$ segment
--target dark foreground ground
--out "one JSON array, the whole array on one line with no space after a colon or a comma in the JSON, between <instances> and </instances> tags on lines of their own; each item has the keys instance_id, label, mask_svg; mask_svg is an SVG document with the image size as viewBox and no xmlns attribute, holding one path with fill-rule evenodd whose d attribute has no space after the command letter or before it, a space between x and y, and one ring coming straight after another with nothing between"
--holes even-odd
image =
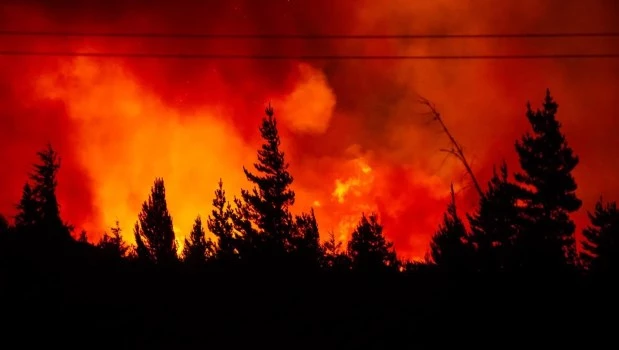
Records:
<instances>
[{"instance_id":1,"label":"dark foreground ground","mask_svg":"<svg viewBox=\"0 0 619 350\"><path fill-rule=\"evenodd\" d=\"M421 271L409 274L374 276L346 273L271 271L240 269L205 268L199 271L183 268L156 270L126 263L106 264L75 258L33 260L13 257L2 259L0 349L45 348L61 346L85 348L144 349L218 348L245 349L249 348L324 349L365 348L369 349L493 347L499 349L515 347L583 347L591 349L613 347L617 337L616 291L611 285L577 275L497 276L449 276L430 271Z\"/></svg>"}]
</instances>

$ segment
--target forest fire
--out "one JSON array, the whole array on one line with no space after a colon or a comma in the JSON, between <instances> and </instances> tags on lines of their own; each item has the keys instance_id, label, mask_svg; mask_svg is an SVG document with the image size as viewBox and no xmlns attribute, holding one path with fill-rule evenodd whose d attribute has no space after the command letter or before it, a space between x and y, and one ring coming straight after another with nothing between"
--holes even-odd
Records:
<instances>
[{"instance_id":1,"label":"forest fire","mask_svg":"<svg viewBox=\"0 0 619 350\"><path fill-rule=\"evenodd\" d=\"M13 210L36 150L50 140L63 157L59 193L64 217L77 227L86 229L94 241L118 219L129 242L137 214L155 177L164 177L170 209L178 235L185 236L197 215L208 216L216 184L221 177L230 200L248 185L241 169L255 163L259 122L266 103L273 104L297 194L296 213L315 208L322 236L332 231L341 240L347 239L362 213L377 212L399 254L418 259L426 252L429 238L439 223L449 197L449 184L455 182L463 212L472 208L477 199L459 163L438 151L449 143L439 129L421 113L415 97L419 93L436 102L473 163L473 167L484 185L494 164L506 158L515 171L513 142L527 129L523 111L527 99L536 107L549 86L560 104L559 116L571 144L582 159L576 175L586 209L602 194L611 197L619 194L613 164L605 159L617 143L610 135L619 125L616 97L619 66L616 61L414 61L395 61L387 65L378 61L245 61L133 59L121 56L112 58L62 57L0 57L0 157L7 166L0 174L0 213ZM137 5L119 5L106 11L96 6L82 5L62 14L33 1L0 6L0 29L40 29L50 31L92 31L179 32L188 31L305 33L310 32L382 32L446 31L497 32L495 19L508 13L505 28L530 30L538 16L548 16L552 7L529 9L533 2L509 5L478 13L454 0L431 5L393 0L388 7L371 1L340 1L337 6L325 1L274 1L261 10L249 0L210 7L206 4L169 12L162 1L136 17ZM287 53L301 55L309 53L460 54L475 52L523 52L550 50L539 41L492 42L374 41L193 41L185 39L85 38L0 38L3 47L14 49L87 52L230 52L241 54ZM565 11L535 30L570 30L569 26L582 9L575 5L562 5ZM589 4L590 17L579 28L588 26L594 32L618 27L608 12ZM605 41L572 44L578 50L604 48ZM596 117L599 125L592 126L582 114ZM275 14L266 24L264 14ZM579 71L568 70L578 64Z\"/></svg>"}]
</instances>

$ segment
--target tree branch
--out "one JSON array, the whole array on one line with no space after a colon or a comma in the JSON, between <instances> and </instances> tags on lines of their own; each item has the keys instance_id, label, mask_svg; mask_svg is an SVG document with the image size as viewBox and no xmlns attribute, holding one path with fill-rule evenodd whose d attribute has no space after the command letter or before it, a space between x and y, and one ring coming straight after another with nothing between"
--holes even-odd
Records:
<instances>
[{"instance_id":1,"label":"tree branch","mask_svg":"<svg viewBox=\"0 0 619 350\"><path fill-rule=\"evenodd\" d=\"M437 122L441 127L444 133L449 139L453 147L452 149L442 149L439 151L449 153L453 155L458 158L465 168L472 181L475 188L479 195L483 197L483 192L480 185L475 176L469 163L466 158L462 147L451 133L444 122L440 114L436 108L434 104L427 99L420 96L419 101L422 105L426 106L429 110L429 114L433 121Z\"/></svg>"}]
</instances>

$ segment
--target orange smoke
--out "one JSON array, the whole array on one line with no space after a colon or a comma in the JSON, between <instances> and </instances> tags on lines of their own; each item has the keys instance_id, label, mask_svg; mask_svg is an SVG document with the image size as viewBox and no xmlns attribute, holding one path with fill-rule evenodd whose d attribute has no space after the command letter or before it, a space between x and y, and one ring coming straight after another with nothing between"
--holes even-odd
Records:
<instances>
[{"instance_id":1,"label":"orange smoke","mask_svg":"<svg viewBox=\"0 0 619 350\"><path fill-rule=\"evenodd\" d=\"M0 57L0 157L9 167L0 172L0 211L11 214L35 151L50 139L63 157L59 193L64 217L96 239L118 218L130 241L132 225L155 177L165 177L169 204L180 241L197 214L209 214L213 191L221 176L230 198L247 185L240 168L253 164L259 140L257 128L266 102L274 105L297 193L296 212L315 208L322 234L333 230L340 239L347 239L362 212L378 211L385 226L385 233L404 257L423 257L431 234L439 223L448 198L449 182L456 182L461 210L471 210L477 201L460 164L437 150L449 145L441 130L423 115L415 96L421 94L435 102L453 133L463 145L482 183L488 178L493 164L505 157L516 171L513 141L527 128L523 107L528 99L537 107L548 86L560 104L559 114L569 141L582 158L576 176L587 209L601 193L612 200L619 192L613 159L617 143L614 132L619 126L617 103L619 63L609 60L573 61L330 61L326 62L260 61L137 60L125 58ZM164 2L160 1L107 2L58 0L47 5L41 1L5 1L0 7L0 29L56 31L332 34L406 33L598 32L619 30L613 14L619 12L616 1L597 1L584 7L580 1L512 2L443 0L439 1L341 1L313 0ZM576 39L478 40L215 40L108 38L0 37L0 44L7 49L60 51L320 55L450 55L536 53L610 52L617 41Z\"/></svg>"}]
</instances>

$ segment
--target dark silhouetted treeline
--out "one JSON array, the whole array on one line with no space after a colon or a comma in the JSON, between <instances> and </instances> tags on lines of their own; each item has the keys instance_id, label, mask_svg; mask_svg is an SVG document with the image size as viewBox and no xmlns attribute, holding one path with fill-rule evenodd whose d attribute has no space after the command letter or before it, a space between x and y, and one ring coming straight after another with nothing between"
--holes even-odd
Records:
<instances>
[{"instance_id":1,"label":"dark silhouetted treeline","mask_svg":"<svg viewBox=\"0 0 619 350\"><path fill-rule=\"evenodd\" d=\"M155 179L149 197L144 201L133 230L135 246L125 242L118 222L95 244L61 218L55 191L60 159L51 145L38 153L39 159L23 189L14 221L0 216L0 260L2 276L2 339L7 349L47 345L125 348L253 348L272 347L325 349L466 346L492 345L499 348L534 339L550 339L554 346L579 340L592 347L613 331L615 290L613 286L618 270L619 211L615 202L600 201L590 215L581 249L577 250L574 224L569 215L582 207L572 173L579 160L566 140L557 117L557 105L548 90L540 110L527 106L526 115L532 129L514 144L521 165L513 174L504 161L495 169L475 212L462 216L454 193L431 243L427 261L415 262L402 260L384 234L378 215L363 212L349 242L343 245L331 233L321 242L314 211L294 216L290 210L295 202L292 179L280 142L274 111L269 106L259 128L263 141L252 169L242 169L253 187L241 191L240 197L228 198L222 180L217 185L208 217L197 217L180 255L173 227L173 213L168 212L164 179ZM207 238L208 230L216 239Z\"/></svg>"}]
</instances>

